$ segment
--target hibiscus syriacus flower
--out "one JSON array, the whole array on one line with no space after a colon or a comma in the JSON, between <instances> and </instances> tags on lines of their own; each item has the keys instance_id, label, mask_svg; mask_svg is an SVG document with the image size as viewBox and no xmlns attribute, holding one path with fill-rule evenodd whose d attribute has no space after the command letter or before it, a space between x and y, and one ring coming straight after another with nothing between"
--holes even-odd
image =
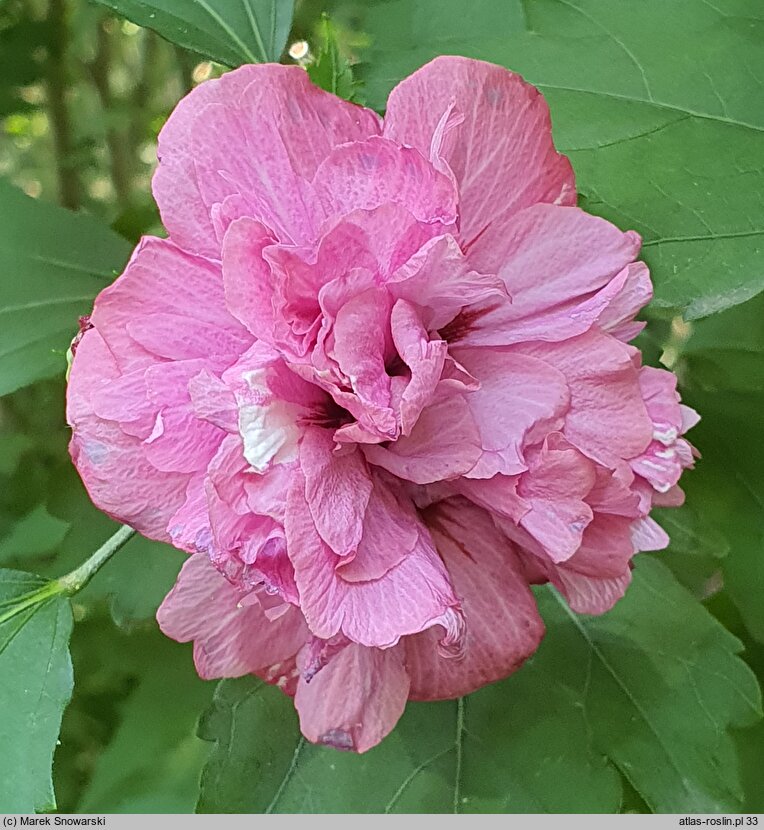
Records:
<instances>
[{"instance_id":1,"label":"hibiscus syriacus flower","mask_svg":"<svg viewBox=\"0 0 764 830\"><path fill-rule=\"evenodd\" d=\"M673 374L641 366L639 350L627 344L643 327L633 318L652 296L648 270L637 258L641 239L577 208L571 165L553 147L548 108L537 90L504 68L445 56L417 71L391 93L385 118L313 87L303 69L276 65L246 66L196 88L177 107L160 135L154 193L170 239L144 238L117 281L100 294L73 361L68 395L72 455L94 502L111 516L191 554L157 616L164 632L180 641L192 640L198 673L207 678L256 674L294 696L303 732L309 740L364 752L391 731L408 700L452 699L509 674L535 651L544 632L529 584L551 581L577 613L601 614L627 590L633 554L664 547L668 538L649 515L652 506L680 504L679 478L693 451L681 436L697 416L679 403Z\"/></svg>"}]
</instances>

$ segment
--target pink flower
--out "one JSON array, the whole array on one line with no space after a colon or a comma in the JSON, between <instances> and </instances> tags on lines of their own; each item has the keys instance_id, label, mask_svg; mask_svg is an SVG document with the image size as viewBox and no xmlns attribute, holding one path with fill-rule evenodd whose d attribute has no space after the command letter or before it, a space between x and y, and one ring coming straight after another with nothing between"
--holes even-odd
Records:
<instances>
[{"instance_id":1,"label":"pink flower","mask_svg":"<svg viewBox=\"0 0 764 830\"><path fill-rule=\"evenodd\" d=\"M175 640L193 640L198 671L205 678L256 674L294 696L303 732L312 741L363 752L391 731L407 701L457 697L509 674L535 651L544 631L529 584L550 581L577 612L600 614L624 595L635 551L665 547L668 538L648 514L653 504L678 504L681 469L692 465L692 449L681 436L697 417L678 401L673 374L641 366L639 351L626 343L642 329L633 317L652 295L647 267L636 261L641 239L577 208L571 164L553 148L548 109L538 91L501 67L445 56L422 68L392 91L385 119L314 88L301 68L275 65L247 66L200 86L179 104L161 133L154 193L170 238L142 240L121 278L100 294L73 361L68 398L72 456L95 503L113 517L191 554L158 615L161 628Z\"/></svg>"}]
</instances>

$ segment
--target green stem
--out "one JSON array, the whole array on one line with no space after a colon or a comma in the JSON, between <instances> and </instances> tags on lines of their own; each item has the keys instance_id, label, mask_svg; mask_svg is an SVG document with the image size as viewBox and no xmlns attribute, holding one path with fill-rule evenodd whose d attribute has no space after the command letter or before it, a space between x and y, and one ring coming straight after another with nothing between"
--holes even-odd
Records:
<instances>
[{"instance_id":1,"label":"green stem","mask_svg":"<svg viewBox=\"0 0 764 830\"><path fill-rule=\"evenodd\" d=\"M56 580L51 584L58 586L56 593L62 593L71 596L83 589L89 582L98 570L117 552L124 546L135 533L133 529L125 525L113 534L96 552L77 568L68 574Z\"/></svg>"},{"instance_id":2,"label":"green stem","mask_svg":"<svg viewBox=\"0 0 764 830\"><path fill-rule=\"evenodd\" d=\"M71 596L83 589L102 566L118 551L124 546L135 533L133 529L127 526L123 526L106 541L97 551L78 567L69 573L59 578L46 583L39 588L27 594L16 597L11 608L0 614L0 625L16 616L24 610L60 595Z\"/></svg>"}]
</instances>

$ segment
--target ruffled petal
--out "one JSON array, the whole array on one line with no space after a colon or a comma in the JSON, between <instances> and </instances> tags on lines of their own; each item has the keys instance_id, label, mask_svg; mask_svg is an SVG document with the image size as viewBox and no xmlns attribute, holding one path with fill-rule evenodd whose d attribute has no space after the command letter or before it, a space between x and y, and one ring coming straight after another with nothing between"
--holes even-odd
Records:
<instances>
[{"instance_id":1,"label":"ruffled petal","mask_svg":"<svg viewBox=\"0 0 764 830\"><path fill-rule=\"evenodd\" d=\"M638 455L649 444L652 433L652 425L641 396L637 369L632 361L634 350L595 328L582 335L559 343L543 343L517 344L511 349L539 358L555 368L565 376L571 396L570 408L566 416L563 432L573 445L593 459L607 466Z\"/></svg>"},{"instance_id":2,"label":"ruffled petal","mask_svg":"<svg viewBox=\"0 0 764 830\"><path fill-rule=\"evenodd\" d=\"M409 690L409 681L403 663L403 657L400 648L380 650L351 643L334 656L310 681L300 680L295 697L295 705L299 714L301 731L310 742L362 753L376 745L393 729L404 710Z\"/></svg>"},{"instance_id":3,"label":"ruffled petal","mask_svg":"<svg viewBox=\"0 0 764 830\"><path fill-rule=\"evenodd\" d=\"M212 258L220 257L220 243L212 216L233 195L245 203L245 215L240 205L236 213L262 220L285 241L298 241L313 237L316 219L307 187L319 165L338 144L367 138L380 132L379 118L372 112L346 102L313 86L303 69L272 64L245 66L197 87L179 103L160 133L158 151L160 163L153 181L153 190L164 224L175 241L188 250Z\"/></svg>"},{"instance_id":4,"label":"ruffled petal","mask_svg":"<svg viewBox=\"0 0 764 830\"><path fill-rule=\"evenodd\" d=\"M314 192L327 218L343 216L356 210L369 211L389 203L403 205L418 221L448 225L454 224L457 216L457 194L450 179L440 172L417 150L380 137L373 137L363 141L346 144L334 150L319 167L313 181Z\"/></svg>"},{"instance_id":5,"label":"ruffled petal","mask_svg":"<svg viewBox=\"0 0 764 830\"><path fill-rule=\"evenodd\" d=\"M78 345L67 391L67 420L73 430L70 453L92 500L99 508L117 520L128 524L147 536L163 541L170 541L167 528L169 520L185 499L185 492L189 476L180 472L159 470L148 460L142 439L125 432L117 420L107 420L95 414L92 398L120 377L119 369L111 351L97 329L88 330ZM119 418L119 411L109 413Z\"/></svg>"},{"instance_id":6,"label":"ruffled petal","mask_svg":"<svg viewBox=\"0 0 764 830\"><path fill-rule=\"evenodd\" d=\"M336 555L345 556L356 551L363 533L364 518L372 489L372 481L362 454L356 447L337 447L329 430L317 428L307 430L302 440L300 450L300 465L305 478L305 497L317 531L324 541Z\"/></svg>"},{"instance_id":7,"label":"ruffled petal","mask_svg":"<svg viewBox=\"0 0 764 830\"><path fill-rule=\"evenodd\" d=\"M465 695L486 684L503 678L515 670L536 650L545 630L513 545L494 526L488 513L460 498L435 505L427 511L427 523L463 604L466 626L465 649L461 658L444 657L438 653L435 635L430 631L405 639L406 667L411 680L410 698L418 700L437 700Z\"/></svg>"},{"instance_id":8,"label":"ruffled petal","mask_svg":"<svg viewBox=\"0 0 764 830\"><path fill-rule=\"evenodd\" d=\"M229 583L214 567L205 554L194 554L185 562L175 585L158 610L157 619L163 633L180 642L193 641L196 669L202 679L237 677L264 669L294 656L309 637L301 612L292 606L274 620L266 616L265 609L256 598L242 604L244 594Z\"/></svg>"},{"instance_id":9,"label":"ruffled petal","mask_svg":"<svg viewBox=\"0 0 764 830\"><path fill-rule=\"evenodd\" d=\"M251 336L227 310L219 267L205 259L190 255L168 240L146 237L138 245L122 275L96 297L91 322L101 333L123 373L155 363L158 358L181 360L200 358L232 362L251 342Z\"/></svg>"},{"instance_id":10,"label":"ruffled petal","mask_svg":"<svg viewBox=\"0 0 764 830\"><path fill-rule=\"evenodd\" d=\"M301 473L295 473L288 498L286 521L287 551L294 566L301 607L312 632L323 639L329 639L341 632L351 640L362 645L387 648L396 644L402 636L437 626L446 628L445 639L452 640L458 636L458 603L443 565L431 543L427 530L421 526L417 545L398 565L379 579L364 582L352 582L344 579L338 566L341 561L323 541L316 530L305 495L305 479Z\"/></svg>"},{"instance_id":11,"label":"ruffled petal","mask_svg":"<svg viewBox=\"0 0 764 830\"><path fill-rule=\"evenodd\" d=\"M619 308L611 313L611 318L617 323L634 277L627 268L637 255L641 244L640 236L633 232L623 232L608 222L576 208L539 204L513 215L497 240L484 235L469 253L469 264L477 270L495 270L504 283L513 302L479 308L482 314L470 311L476 321L459 337L462 343L480 345L502 345L531 340L559 341L583 333L607 313L609 305L615 303ZM647 272L640 270L637 274L644 278Z\"/></svg>"},{"instance_id":12,"label":"ruffled petal","mask_svg":"<svg viewBox=\"0 0 764 830\"><path fill-rule=\"evenodd\" d=\"M527 468L523 448L526 442L533 443L551 431L561 427L570 402L570 394L565 376L549 363L530 356L495 350L494 349L451 349L452 356L480 383L480 388L465 396L470 411L479 428L482 450L480 460L468 475L475 478L490 478L498 473L508 475L520 473Z\"/></svg>"},{"instance_id":13,"label":"ruffled petal","mask_svg":"<svg viewBox=\"0 0 764 830\"><path fill-rule=\"evenodd\" d=\"M492 232L496 238L502 237L504 221L519 210L539 202L575 204L574 176L569 161L554 150L548 106L537 89L523 81L521 77L494 65L464 58L447 56L436 58L400 83L389 95L383 135L400 143L416 147L426 157L445 162L453 172L459 190L462 244L470 245L477 237ZM450 111L455 117L445 136L440 123Z\"/></svg>"},{"instance_id":14,"label":"ruffled petal","mask_svg":"<svg viewBox=\"0 0 764 830\"><path fill-rule=\"evenodd\" d=\"M430 329L439 329L452 321L463 307L484 302L488 307L501 305L510 300L504 282L498 277L473 271L453 236L441 235L428 241L403 265L393 274L387 284L387 288L394 297L404 299L420 307L423 322Z\"/></svg>"},{"instance_id":15,"label":"ruffled petal","mask_svg":"<svg viewBox=\"0 0 764 830\"><path fill-rule=\"evenodd\" d=\"M411 433L403 436L387 447L377 444L363 444L363 451L368 461L399 477L418 484L427 484L438 481L452 479L470 472L482 454L480 435L464 395L455 394L438 399L423 409Z\"/></svg>"}]
</instances>

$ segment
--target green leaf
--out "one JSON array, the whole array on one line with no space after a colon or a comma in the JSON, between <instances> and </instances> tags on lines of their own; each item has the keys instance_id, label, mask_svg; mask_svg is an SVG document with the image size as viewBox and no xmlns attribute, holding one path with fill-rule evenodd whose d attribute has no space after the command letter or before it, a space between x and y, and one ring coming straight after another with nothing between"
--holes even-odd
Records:
<instances>
[{"instance_id":1,"label":"green leaf","mask_svg":"<svg viewBox=\"0 0 764 830\"><path fill-rule=\"evenodd\" d=\"M612 612L598 619L573 615L557 596L547 593L542 600L542 610L551 624L545 658L554 663L572 689L576 689L591 725L594 744L611 759L654 812L715 812L738 809L742 796L733 744L727 728L750 726L761 714L761 696L755 676L737 656L742 644L721 625L674 580L665 566L656 560L644 556L639 559L631 588Z\"/></svg>"},{"instance_id":2,"label":"green leaf","mask_svg":"<svg viewBox=\"0 0 764 830\"><path fill-rule=\"evenodd\" d=\"M0 810L11 813L26 813L56 809L51 775L52 762L63 711L70 699L73 686L72 668L68 648L72 624L71 608L68 599L56 597L30 607L0 623L0 780ZM0 569L0 615L8 612L17 598L42 586L45 581L29 573Z\"/></svg>"},{"instance_id":3,"label":"green leaf","mask_svg":"<svg viewBox=\"0 0 764 830\"><path fill-rule=\"evenodd\" d=\"M697 324L677 368L683 381L683 398L701 413L702 419L690 436L702 454L697 470L687 480L688 499L702 505L706 517L726 538L731 553L722 561L725 587L738 608L751 634L764 643L764 554L764 482L761 472L764 467L764 445L761 440L761 414L764 409L763 366L760 358L749 365L740 363L736 356L742 351L752 354L764 349L764 295L750 302Z\"/></svg>"},{"instance_id":4,"label":"green leaf","mask_svg":"<svg viewBox=\"0 0 764 830\"><path fill-rule=\"evenodd\" d=\"M350 63L340 52L336 29L328 16L323 15L320 25L320 40L319 47L315 61L307 66L309 76L314 84L333 94L350 101L357 100L357 95L359 91L359 82L355 80Z\"/></svg>"},{"instance_id":5,"label":"green leaf","mask_svg":"<svg viewBox=\"0 0 764 830\"><path fill-rule=\"evenodd\" d=\"M467 12L460 0L373 0L361 25L372 37L373 45L364 63L367 98L374 108L383 109L391 86L438 53L459 54L494 61L520 73L540 88L550 102L557 144L574 162L583 207L644 235L644 258L651 267L656 287L654 309L681 310L688 319L700 318L747 300L764 289L761 251L764 240L760 198L764 183L761 160L764 149L764 51L759 47L764 33L764 14L759 0L719 0L715 2L644 0L638 4L605 0L514 0L499 5L491 0L472 1Z\"/></svg>"},{"instance_id":6,"label":"green leaf","mask_svg":"<svg viewBox=\"0 0 764 830\"><path fill-rule=\"evenodd\" d=\"M277 62L283 52L291 27L294 10L294 0L174 0L96 0L102 4L139 25L152 29L168 40L232 68L246 63Z\"/></svg>"},{"instance_id":7,"label":"green leaf","mask_svg":"<svg viewBox=\"0 0 764 830\"><path fill-rule=\"evenodd\" d=\"M735 810L743 800L728 726L748 726L760 713L760 696L754 675L736 655L741 644L696 602L658 561L642 558L628 596L603 618L574 616L549 588L538 591L548 633L537 655L515 675L459 701L410 705L397 728L382 744L361 757L309 745L300 738L291 701L253 677L222 682L200 728L200 736L216 743L201 781L200 812L616 812L622 800L619 769L654 812Z\"/></svg>"},{"instance_id":8,"label":"green leaf","mask_svg":"<svg viewBox=\"0 0 764 830\"><path fill-rule=\"evenodd\" d=\"M709 516L706 510L702 509L714 495L705 484L702 468L699 473L687 475L683 480L683 485L690 488L690 496L682 507L657 509L651 514L670 536L669 548L661 553L661 560L670 567L677 579L697 597L702 599L720 587L719 575L724 557L728 554L730 547L728 540Z\"/></svg>"},{"instance_id":9,"label":"green leaf","mask_svg":"<svg viewBox=\"0 0 764 830\"><path fill-rule=\"evenodd\" d=\"M197 795L199 775L209 747L194 735L199 711L209 704L214 686L197 678L189 649L167 640L157 630L145 638L142 664L137 667L140 679L137 686L123 706L120 723L110 743L98 760L92 777L77 809L85 813L181 813L193 811Z\"/></svg>"},{"instance_id":10,"label":"green leaf","mask_svg":"<svg viewBox=\"0 0 764 830\"><path fill-rule=\"evenodd\" d=\"M34 200L0 179L0 272L4 275L0 283L0 396L41 378L64 373L66 368L64 354L77 329L79 316L90 311L95 296L123 266L130 250L129 244L96 219Z\"/></svg>"},{"instance_id":11,"label":"green leaf","mask_svg":"<svg viewBox=\"0 0 764 830\"><path fill-rule=\"evenodd\" d=\"M68 523L50 515L44 505L38 505L16 523L10 533L0 540L0 563L7 563L12 560L27 559L37 557L53 550L61 543L69 528Z\"/></svg>"}]
</instances>

